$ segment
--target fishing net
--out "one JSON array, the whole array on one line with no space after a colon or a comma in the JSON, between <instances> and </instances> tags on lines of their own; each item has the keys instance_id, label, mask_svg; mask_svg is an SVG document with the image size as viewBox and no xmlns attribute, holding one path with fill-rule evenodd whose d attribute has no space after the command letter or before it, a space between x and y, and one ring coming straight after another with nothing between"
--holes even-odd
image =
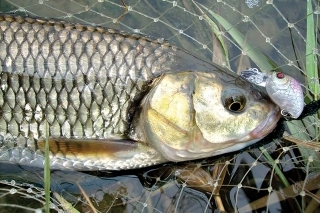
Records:
<instances>
[{"instance_id":1,"label":"fishing net","mask_svg":"<svg viewBox=\"0 0 320 213\"><path fill-rule=\"evenodd\" d=\"M83 173L79 172L51 171L51 208L52 212L219 212L319 212L320 193L319 160L319 112L300 120L286 121L284 125L284 137L275 139L264 145L245 150L239 153L179 164L169 164L133 171ZM319 26L320 2L316 0L312 1L290 0L195 0L172 1L168 0L64 0L6 0L0 2L0 12L59 19L75 23L119 29L127 32L138 33L164 39L177 46L238 73L248 67L257 67L263 71L280 70L294 77L303 85L306 104L318 99L320 89L319 84ZM0 212L43 212L44 195L42 170L14 165L0 164Z\"/></svg>"}]
</instances>

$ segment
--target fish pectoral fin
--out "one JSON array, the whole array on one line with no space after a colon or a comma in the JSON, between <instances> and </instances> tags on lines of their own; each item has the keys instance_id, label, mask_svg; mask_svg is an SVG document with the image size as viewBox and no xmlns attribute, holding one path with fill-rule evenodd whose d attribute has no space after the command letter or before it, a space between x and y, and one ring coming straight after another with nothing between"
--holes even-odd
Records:
<instances>
[{"instance_id":1,"label":"fish pectoral fin","mask_svg":"<svg viewBox=\"0 0 320 213\"><path fill-rule=\"evenodd\" d=\"M52 137L48 139L49 144L49 148L51 155L56 156L56 155L66 157L77 157L77 158L82 156L88 158L117 158L118 153L134 151L138 148L137 142L131 140L119 139L85 139L63 138L56 138ZM40 150L44 153L45 147L45 140L41 141L38 141L37 145Z\"/></svg>"}]
</instances>

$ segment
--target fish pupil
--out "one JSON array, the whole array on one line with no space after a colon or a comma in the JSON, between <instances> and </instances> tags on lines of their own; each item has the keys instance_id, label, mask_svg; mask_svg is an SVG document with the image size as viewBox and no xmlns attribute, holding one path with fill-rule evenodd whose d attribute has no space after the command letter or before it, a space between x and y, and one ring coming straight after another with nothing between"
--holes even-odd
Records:
<instances>
[{"instance_id":1,"label":"fish pupil","mask_svg":"<svg viewBox=\"0 0 320 213\"><path fill-rule=\"evenodd\" d=\"M242 108L240 103L238 102L234 102L230 104L229 109L232 111L238 111Z\"/></svg>"},{"instance_id":2,"label":"fish pupil","mask_svg":"<svg viewBox=\"0 0 320 213\"><path fill-rule=\"evenodd\" d=\"M278 72L277 74L277 78L281 79L285 77L285 76L282 72Z\"/></svg>"}]
</instances>

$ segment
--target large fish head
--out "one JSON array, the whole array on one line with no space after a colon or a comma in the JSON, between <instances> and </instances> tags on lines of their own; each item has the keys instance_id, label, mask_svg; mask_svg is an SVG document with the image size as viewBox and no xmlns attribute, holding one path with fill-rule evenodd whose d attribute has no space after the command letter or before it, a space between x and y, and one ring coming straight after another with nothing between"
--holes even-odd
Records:
<instances>
[{"instance_id":1,"label":"large fish head","mask_svg":"<svg viewBox=\"0 0 320 213\"><path fill-rule=\"evenodd\" d=\"M222 73L185 72L164 74L155 81L151 90L142 102L142 109L139 119L139 130L145 141L160 152L167 160L176 162L196 159L218 155L229 152L236 151L256 142L264 137L274 129L280 117L280 110L268 97L252 85L246 81L233 75L221 77Z\"/></svg>"}]
</instances>

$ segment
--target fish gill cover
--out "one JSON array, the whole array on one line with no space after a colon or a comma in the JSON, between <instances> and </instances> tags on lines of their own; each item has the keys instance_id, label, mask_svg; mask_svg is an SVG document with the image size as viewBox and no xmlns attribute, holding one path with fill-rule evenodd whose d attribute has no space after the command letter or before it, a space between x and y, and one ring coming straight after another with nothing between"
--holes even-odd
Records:
<instances>
[{"instance_id":1,"label":"fish gill cover","mask_svg":"<svg viewBox=\"0 0 320 213\"><path fill-rule=\"evenodd\" d=\"M218 157L177 164L172 163L139 170L114 172L96 172L86 173L70 171L51 171L51 210L58 212L222 212L315 212L319 207L320 197L319 188L319 112L300 120L286 121L279 128L284 128L284 137L274 139L263 145L244 150L240 153L223 155ZM258 67L264 72L278 70L292 76L300 82L304 89L305 105L319 99L319 22L320 6L318 1L281 0L271 1L219 0L215 1L203 0L193 1L189 0L179 1L116 0L110 1L98 0L67 1L29 0L25 1L13 0L0 1L0 12L26 16L50 18L62 20L69 22L118 29L130 33L138 33L166 40L170 43L201 57L221 65L239 74L248 67ZM0 164L0 212L11 212L15 209L20 212L41 212L44 208L43 171L37 168Z\"/></svg>"}]
</instances>

